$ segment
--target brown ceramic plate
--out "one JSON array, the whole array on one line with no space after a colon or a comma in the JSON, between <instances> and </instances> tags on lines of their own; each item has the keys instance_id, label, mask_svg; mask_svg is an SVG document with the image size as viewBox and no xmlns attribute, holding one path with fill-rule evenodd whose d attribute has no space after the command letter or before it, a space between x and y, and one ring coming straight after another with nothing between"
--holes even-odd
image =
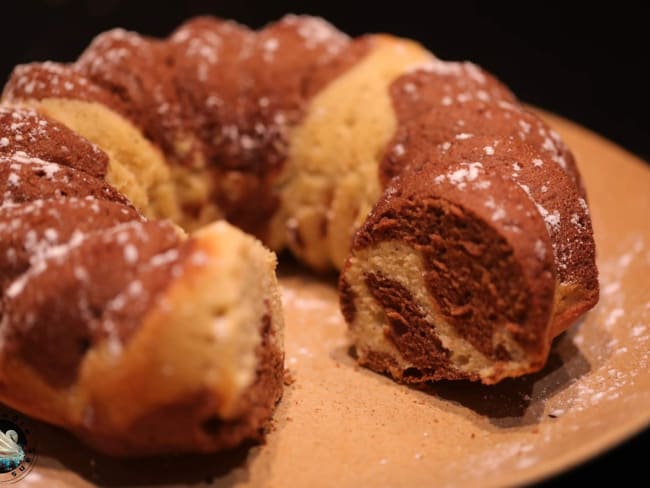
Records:
<instances>
[{"instance_id":1,"label":"brown ceramic plate","mask_svg":"<svg viewBox=\"0 0 650 488\"><path fill-rule=\"evenodd\" d=\"M221 455L123 462L104 458L92 452L61 431L35 423L30 434L38 445L39 455L33 470L22 480L27 486L166 485L309 487L328 486L347 487L370 486L407 487L457 485L511 485L537 480L570 468L614 446L650 424L650 196L650 171L641 161L606 140L567 121L548 115L549 122L564 136L578 158L589 194L597 243L602 295L600 305L556 341L546 368L538 374L489 387L463 382L442 382L422 391L398 385L385 377L357 367L350 356L333 280L318 280L304 272L284 271L282 283L286 314L287 364L295 382L287 387L266 443Z\"/></svg>"}]
</instances>

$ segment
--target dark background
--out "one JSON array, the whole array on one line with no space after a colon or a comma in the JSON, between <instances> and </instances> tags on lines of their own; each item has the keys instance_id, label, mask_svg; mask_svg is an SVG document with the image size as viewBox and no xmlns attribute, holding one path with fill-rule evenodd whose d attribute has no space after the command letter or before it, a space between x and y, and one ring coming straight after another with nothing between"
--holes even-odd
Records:
<instances>
[{"instance_id":1,"label":"dark background","mask_svg":"<svg viewBox=\"0 0 650 488\"><path fill-rule=\"evenodd\" d=\"M122 0L31 0L18 3L4 1L0 9L0 83L4 82L15 64L39 60L72 61L98 32L117 26L156 36L165 36L185 19L193 15L209 13L236 20L253 27L259 27L289 12L321 15L351 35L383 31L418 40L443 59L470 59L497 75L524 101L568 117L618 143L647 161L650 157L650 87L647 16L643 8L631 7L625 2L602 2L602 7L589 2L585 8L571 7L572 2L529 2L507 3L462 1L438 2L429 1L355 2L314 1L310 2L231 0L227 1L141 2ZM647 432L607 455L553 480L553 484L597 480L612 473L625 473L625 479L633 479L638 474L645 477L646 465L633 462L639 453L648 452L650 441Z\"/></svg>"},{"instance_id":2,"label":"dark background","mask_svg":"<svg viewBox=\"0 0 650 488\"><path fill-rule=\"evenodd\" d=\"M420 1L346 2L324 1L296 2L277 0L211 0L140 2L121 0L29 0L18 2L1 2L0 15L0 80L5 80L15 64L37 60L72 61L98 32L117 26L156 36L165 36L185 18L206 12L233 19L253 27L260 27L288 12L313 14L323 16L351 35L373 32L388 32L418 40L443 59L470 59L496 74L524 101L551 110L574 120L608 137L646 160L650 160L649 114L650 110L650 76L647 72L649 41L645 9L629 6L624 2L602 2L602 7L590 1L585 9L570 8L573 2L524 2Z\"/></svg>"}]
</instances>

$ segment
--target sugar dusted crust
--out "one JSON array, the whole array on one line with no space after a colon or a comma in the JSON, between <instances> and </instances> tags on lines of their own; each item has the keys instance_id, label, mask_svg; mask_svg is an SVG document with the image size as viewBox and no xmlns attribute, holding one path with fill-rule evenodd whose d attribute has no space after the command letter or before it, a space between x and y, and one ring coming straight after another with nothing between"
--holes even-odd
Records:
<instances>
[{"instance_id":1,"label":"sugar dusted crust","mask_svg":"<svg viewBox=\"0 0 650 488\"><path fill-rule=\"evenodd\" d=\"M526 110L502 83L472 63L442 62L418 43L384 34L351 39L320 18L290 15L258 31L222 19L202 17L189 20L163 40L116 28L97 36L74 64L34 63L17 67L4 89L0 111L0 326L0 400L16 409L71 430L99 450L123 456L223 449L259 436L282 392L282 313L275 273L275 257L246 231L277 252L286 248L314 270L339 269L341 305L360 364L408 383L445 379L467 379L490 384L541 369L547 359L551 340L598 301L594 245L586 196L573 156L557 134L538 117Z\"/></svg>"}]
</instances>

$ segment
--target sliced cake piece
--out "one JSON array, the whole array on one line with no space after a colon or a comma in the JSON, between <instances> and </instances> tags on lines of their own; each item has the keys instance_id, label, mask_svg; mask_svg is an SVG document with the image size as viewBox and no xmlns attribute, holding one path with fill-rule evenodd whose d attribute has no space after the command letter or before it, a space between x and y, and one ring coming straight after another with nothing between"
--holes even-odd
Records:
<instances>
[{"instance_id":1,"label":"sliced cake piece","mask_svg":"<svg viewBox=\"0 0 650 488\"><path fill-rule=\"evenodd\" d=\"M214 223L182 243L172 224L128 222L105 231L74 234L68 243L50 248L32 262L31 268L8 286L2 302L2 327L5 331L0 358L0 388L16 393L2 396L6 403L30 415L72 430L102 451L116 455L155 454L188 451L210 451L235 445L247 438L257 438L281 394L283 374L282 314L275 273L276 257L255 240L225 223Z\"/></svg>"},{"instance_id":2,"label":"sliced cake piece","mask_svg":"<svg viewBox=\"0 0 650 488\"><path fill-rule=\"evenodd\" d=\"M553 335L551 328L556 284L552 242L542 217L524 190L510 179L484 169L480 162L450 164L443 173L436 166L426 165L396 179L356 235L351 256L347 261L340 278L341 304L360 363L408 384L443 379L468 379L491 383L539 369L545 362Z\"/></svg>"}]
</instances>

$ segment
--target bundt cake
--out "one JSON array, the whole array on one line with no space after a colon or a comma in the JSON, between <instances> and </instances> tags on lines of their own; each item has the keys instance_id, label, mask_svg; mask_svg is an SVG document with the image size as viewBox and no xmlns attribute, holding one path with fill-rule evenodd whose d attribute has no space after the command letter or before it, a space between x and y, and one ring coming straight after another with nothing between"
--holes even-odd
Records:
<instances>
[{"instance_id":1,"label":"bundt cake","mask_svg":"<svg viewBox=\"0 0 650 488\"><path fill-rule=\"evenodd\" d=\"M287 248L312 270L340 270L341 307L359 363L408 383L442 379L470 379L488 384L541 369L548 356L551 340L597 302L598 288L593 237L586 196L572 153L543 121L523 107L505 86L472 63L442 62L417 43L387 35L368 35L353 40L319 18L291 15L256 32L233 22L207 17L191 19L164 40L116 29L99 35L73 64L35 63L16 67L5 87L0 108L0 287L0 400L25 413L69 429L102 451L120 455L216 450L258 435L281 394L283 369L282 316L273 255L250 233L275 252Z\"/></svg>"}]
</instances>

